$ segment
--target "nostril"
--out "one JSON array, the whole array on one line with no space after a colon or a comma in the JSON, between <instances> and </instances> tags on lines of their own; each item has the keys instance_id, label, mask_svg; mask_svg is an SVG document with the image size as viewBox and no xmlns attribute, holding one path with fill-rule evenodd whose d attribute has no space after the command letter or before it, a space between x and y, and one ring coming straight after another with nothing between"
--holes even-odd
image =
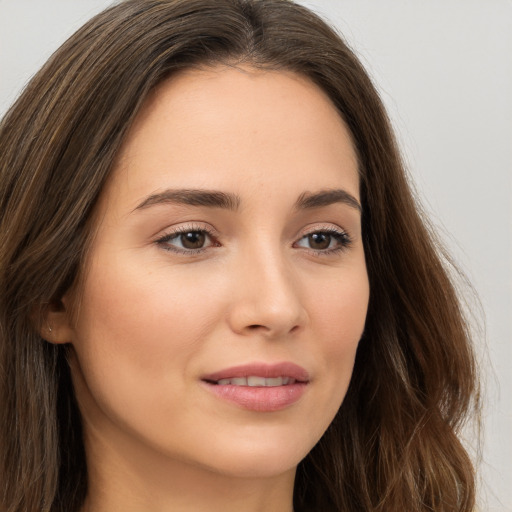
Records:
<instances>
[{"instance_id":1,"label":"nostril","mask_svg":"<svg viewBox=\"0 0 512 512\"><path fill-rule=\"evenodd\" d=\"M254 324L253 325L249 325L248 328L250 330L255 330L262 329L266 328L262 325Z\"/></svg>"},{"instance_id":2,"label":"nostril","mask_svg":"<svg viewBox=\"0 0 512 512\"><path fill-rule=\"evenodd\" d=\"M255 333L259 331L270 334L273 333L277 333L277 331L274 331L271 327L259 324L251 324L246 327L247 331ZM300 325L295 325L287 332L292 333L293 333L300 329Z\"/></svg>"}]
</instances>

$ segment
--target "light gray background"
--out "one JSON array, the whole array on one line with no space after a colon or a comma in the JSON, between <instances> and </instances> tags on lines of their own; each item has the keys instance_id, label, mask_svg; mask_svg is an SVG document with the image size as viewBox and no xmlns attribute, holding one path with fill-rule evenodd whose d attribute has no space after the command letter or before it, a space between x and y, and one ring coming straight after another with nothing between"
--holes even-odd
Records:
<instances>
[{"instance_id":1,"label":"light gray background","mask_svg":"<svg viewBox=\"0 0 512 512\"><path fill-rule=\"evenodd\" d=\"M484 459L481 468L483 484L481 510L512 512L512 247L512 0L301 0L332 21L360 56L379 88L387 106L424 205L456 260L475 286L485 311L486 333L478 338L487 391L486 395ZM4 113L31 76L60 44L92 15L111 4L111 0L0 0L0 116Z\"/></svg>"}]
</instances>

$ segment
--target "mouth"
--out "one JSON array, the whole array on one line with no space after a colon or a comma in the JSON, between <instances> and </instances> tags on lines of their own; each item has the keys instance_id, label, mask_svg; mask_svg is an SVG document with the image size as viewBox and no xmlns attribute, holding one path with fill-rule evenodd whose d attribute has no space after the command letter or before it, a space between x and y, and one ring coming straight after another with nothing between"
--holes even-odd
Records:
<instances>
[{"instance_id":1,"label":"mouth","mask_svg":"<svg viewBox=\"0 0 512 512\"><path fill-rule=\"evenodd\" d=\"M259 412L275 412L289 407L299 401L305 392L310 379L305 369L293 363L282 363L270 365L263 363L256 363L228 368L205 376L201 379L205 388L219 398L247 410Z\"/></svg>"},{"instance_id":2,"label":"mouth","mask_svg":"<svg viewBox=\"0 0 512 512\"><path fill-rule=\"evenodd\" d=\"M303 367L291 362L285 362L270 364L269 363L254 363L244 364L223 369L219 371L203 376L202 380L220 385L225 385L229 384L243 386L277 386L288 385L295 382L308 382L310 378L308 373Z\"/></svg>"},{"instance_id":3,"label":"mouth","mask_svg":"<svg viewBox=\"0 0 512 512\"><path fill-rule=\"evenodd\" d=\"M222 386L229 385L239 386L256 387L274 387L292 385L298 382L294 378L283 376L271 378L267 378L260 376L249 376L247 377L224 378L217 381L211 381L211 383Z\"/></svg>"}]
</instances>

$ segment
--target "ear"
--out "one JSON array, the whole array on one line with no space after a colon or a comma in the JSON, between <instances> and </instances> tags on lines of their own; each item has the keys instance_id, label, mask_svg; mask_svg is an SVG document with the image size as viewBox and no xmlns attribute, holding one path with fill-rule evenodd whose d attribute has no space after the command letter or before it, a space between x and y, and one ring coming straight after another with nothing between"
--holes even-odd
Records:
<instances>
[{"instance_id":1,"label":"ear","mask_svg":"<svg viewBox=\"0 0 512 512\"><path fill-rule=\"evenodd\" d=\"M47 341L54 344L61 344L70 343L73 338L73 331L72 313L69 299L65 295L62 299L53 301L49 304L45 305L39 316L38 326L41 337Z\"/></svg>"}]
</instances>

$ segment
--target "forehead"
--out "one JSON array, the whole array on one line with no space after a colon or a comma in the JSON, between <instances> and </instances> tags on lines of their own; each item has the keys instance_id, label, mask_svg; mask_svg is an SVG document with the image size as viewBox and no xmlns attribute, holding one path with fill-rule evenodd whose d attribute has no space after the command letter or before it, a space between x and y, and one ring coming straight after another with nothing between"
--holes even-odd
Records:
<instances>
[{"instance_id":1,"label":"forehead","mask_svg":"<svg viewBox=\"0 0 512 512\"><path fill-rule=\"evenodd\" d=\"M174 187L198 187L235 189L244 182L257 187L260 181L285 180L291 185L302 179L302 187L315 188L319 177L325 180L321 187L339 186L339 177L344 175L345 185L353 195L358 196L357 160L350 134L337 110L324 92L309 80L292 72L259 70L246 67L238 68L220 66L181 72L159 85L147 100L129 132L118 157L112 178L118 188L123 183L134 190L156 190L171 182Z\"/></svg>"}]
</instances>

